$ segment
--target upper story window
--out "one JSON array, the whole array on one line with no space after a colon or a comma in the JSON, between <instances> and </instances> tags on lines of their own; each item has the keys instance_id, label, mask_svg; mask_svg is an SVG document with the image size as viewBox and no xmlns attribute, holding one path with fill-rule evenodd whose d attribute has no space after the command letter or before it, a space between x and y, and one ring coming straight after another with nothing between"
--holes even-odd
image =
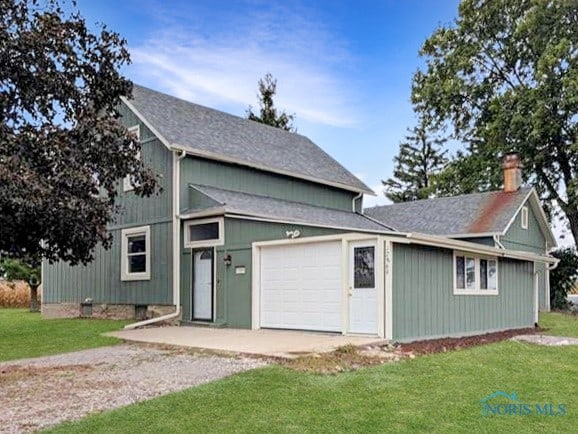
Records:
<instances>
[{"instance_id":1,"label":"upper story window","mask_svg":"<svg viewBox=\"0 0 578 434\"><path fill-rule=\"evenodd\" d=\"M523 206L521 210L521 228L524 229L528 229L528 223L529 215L529 211L527 206Z\"/></svg>"},{"instance_id":2,"label":"upper story window","mask_svg":"<svg viewBox=\"0 0 578 434\"><path fill-rule=\"evenodd\" d=\"M498 295L498 262L496 258L490 257L482 257L468 253L454 252L454 295Z\"/></svg>"},{"instance_id":3,"label":"upper story window","mask_svg":"<svg viewBox=\"0 0 578 434\"><path fill-rule=\"evenodd\" d=\"M223 218L213 218L209 219L194 220L185 223L184 228L184 234L185 238L184 243L184 247L203 247L220 245L224 244L224 223Z\"/></svg>"},{"instance_id":4,"label":"upper story window","mask_svg":"<svg viewBox=\"0 0 578 434\"><path fill-rule=\"evenodd\" d=\"M126 192L134 190L134 181L131 176L128 176L123 179L123 191ZM140 141L140 128L138 124L134 126L128 128L129 133L131 133L135 135L138 141ZM136 158L139 159L141 158L140 151L137 154Z\"/></svg>"},{"instance_id":5,"label":"upper story window","mask_svg":"<svg viewBox=\"0 0 578 434\"><path fill-rule=\"evenodd\" d=\"M140 227L135 227L121 230L121 280L125 281L136 280L150 280L150 260L151 256L150 237L150 226L144 226Z\"/></svg>"}]
</instances>

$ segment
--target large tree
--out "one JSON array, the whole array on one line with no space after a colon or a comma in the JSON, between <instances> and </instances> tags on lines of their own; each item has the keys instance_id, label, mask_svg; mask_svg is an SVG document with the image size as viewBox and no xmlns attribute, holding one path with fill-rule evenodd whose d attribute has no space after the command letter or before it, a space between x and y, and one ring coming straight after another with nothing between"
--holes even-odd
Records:
<instances>
[{"instance_id":1,"label":"large tree","mask_svg":"<svg viewBox=\"0 0 578 434\"><path fill-rule=\"evenodd\" d=\"M419 125L409 130L404 140L400 145L399 153L394 159L395 165L393 177L383 181L385 196L394 202L403 202L429 198L437 192L436 176L443 168L447 162L446 151L440 149L446 140L430 132L424 122L420 121Z\"/></svg>"},{"instance_id":2,"label":"large tree","mask_svg":"<svg viewBox=\"0 0 578 434\"><path fill-rule=\"evenodd\" d=\"M51 260L64 260L73 264L91 261L95 246L100 242L107 248L112 240L106 226L114 217L119 180L128 175L135 181L137 195L151 195L156 187L155 176L136 158L140 149L139 143L119 122L117 109L121 96L130 96L132 84L119 73L119 68L129 62L129 55L122 37L102 26L93 34L73 4L64 4L58 0L30 1L0 0L0 252L34 261L44 258Z\"/></svg>"},{"instance_id":3,"label":"large tree","mask_svg":"<svg viewBox=\"0 0 578 434\"><path fill-rule=\"evenodd\" d=\"M294 115L287 114L285 111L278 111L274 104L273 98L276 93L277 80L269 73L267 73L264 78L259 80L258 84L259 90L258 96L260 109L258 114L254 113L251 106L247 109L247 118L254 121L268 125L288 131L295 132L296 130L293 125Z\"/></svg>"},{"instance_id":4,"label":"large tree","mask_svg":"<svg viewBox=\"0 0 578 434\"><path fill-rule=\"evenodd\" d=\"M453 137L465 143L464 153L449 167L454 171L444 178L450 182L449 190L467 186L480 189L498 188L500 181L498 157L508 151L521 151L524 167L524 179L537 187L547 211L556 203L568 221L574 239L578 240L578 11L575 0L463 0L459 7L459 15L453 24L440 27L427 39L420 52L426 61L426 67L415 74L411 98L417 111L431 116L441 125L453 127Z\"/></svg>"}]
</instances>

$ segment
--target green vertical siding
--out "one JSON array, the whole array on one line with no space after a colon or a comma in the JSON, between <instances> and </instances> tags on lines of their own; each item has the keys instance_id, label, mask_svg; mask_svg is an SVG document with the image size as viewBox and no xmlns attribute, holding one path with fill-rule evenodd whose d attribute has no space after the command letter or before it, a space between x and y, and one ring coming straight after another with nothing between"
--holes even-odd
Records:
<instances>
[{"instance_id":1,"label":"green vertical siding","mask_svg":"<svg viewBox=\"0 0 578 434\"><path fill-rule=\"evenodd\" d=\"M546 250L546 241L544 236L538 223L537 217L529 203L525 203L529 210L528 215L528 229L523 229L521 226L521 211L517 214L514 221L501 241L505 248L509 249L533 252L533 253L544 254Z\"/></svg>"},{"instance_id":2,"label":"green vertical siding","mask_svg":"<svg viewBox=\"0 0 578 434\"><path fill-rule=\"evenodd\" d=\"M157 179L162 190L160 193L147 198L138 197L133 191L123 192L122 181L119 181L119 194L117 198L117 203L120 207L120 212L116 215L114 223L115 227L160 221L169 221L171 217L172 201L172 157L170 152L150 130L129 110L123 105L120 109L122 116L122 122L127 127L139 125L140 129L140 137L142 145L141 156L146 166L158 175Z\"/></svg>"},{"instance_id":3,"label":"green vertical siding","mask_svg":"<svg viewBox=\"0 0 578 434\"><path fill-rule=\"evenodd\" d=\"M528 208L528 228L524 230L521 226L521 212L519 212L509 229L501 241L505 248L516 250L526 251L542 255L546 253L546 241L538 222L538 217L531 206L528 202L525 204ZM539 306L540 310L546 310L548 305L547 299L545 265L541 263L536 263L536 270L538 274Z\"/></svg>"},{"instance_id":4,"label":"green vertical siding","mask_svg":"<svg viewBox=\"0 0 578 434\"><path fill-rule=\"evenodd\" d=\"M412 245L394 244L393 255L393 340L401 341L480 333L498 329L529 327L533 325L533 264L529 262L499 259L499 295L495 296L453 295L453 254L451 250Z\"/></svg>"},{"instance_id":5,"label":"green vertical siding","mask_svg":"<svg viewBox=\"0 0 578 434\"><path fill-rule=\"evenodd\" d=\"M181 161L181 210L188 208L189 194L189 184L199 184L237 191L268 196L281 199L305 203L332 208L350 211L352 207L352 199L357 194L336 188L285 176L236 165L199 158L188 157Z\"/></svg>"},{"instance_id":6,"label":"green vertical siding","mask_svg":"<svg viewBox=\"0 0 578 434\"><path fill-rule=\"evenodd\" d=\"M298 225L292 225L225 218L225 245L216 247L216 264L217 268L216 277L216 322L230 327L251 328L252 250L252 242L282 239L286 239L286 231L298 229L301 233L301 237L306 237L335 234L343 231L324 228L317 228ZM183 249L182 259L181 296L183 307L183 320L191 320L191 296L192 292L191 269L192 265L190 249ZM231 255L232 265L225 266L223 259L225 254ZM239 275L235 273L235 267L244 266L246 270L245 274Z\"/></svg>"},{"instance_id":7,"label":"green vertical siding","mask_svg":"<svg viewBox=\"0 0 578 434\"><path fill-rule=\"evenodd\" d=\"M101 246L96 249L94 261L86 266L80 265L72 267L66 263L44 264L43 303L81 303L87 298L92 298L94 303L118 304L172 304L171 258L172 254L170 241L171 233L171 223L166 223L150 225L151 247L151 279L140 281L121 281L120 275L121 251L121 230L112 230L113 244L110 250L104 250Z\"/></svg>"}]
</instances>

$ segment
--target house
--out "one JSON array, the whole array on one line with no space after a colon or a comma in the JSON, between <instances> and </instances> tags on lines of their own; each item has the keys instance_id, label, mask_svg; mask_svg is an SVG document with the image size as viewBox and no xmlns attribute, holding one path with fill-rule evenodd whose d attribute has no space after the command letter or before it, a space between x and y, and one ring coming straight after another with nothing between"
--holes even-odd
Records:
<instances>
[{"instance_id":1,"label":"house","mask_svg":"<svg viewBox=\"0 0 578 434\"><path fill-rule=\"evenodd\" d=\"M330 156L305 137L187 102L137 85L130 100L122 100L122 123L137 134L142 144L141 158L161 176L162 194L145 199L135 196L129 179L119 184L121 211L109 229L115 238L111 250L98 249L92 264L72 267L64 263L43 264L43 315L47 317L84 316L134 318L145 324L161 320L177 320L181 323L240 328L268 328L368 334L396 341L483 333L489 331L532 326L537 320L539 280L556 261L545 254L555 243L533 190L515 188L511 191L433 200L362 210L363 195L373 192ZM418 214L408 206L422 207Z\"/></svg>"}]
</instances>

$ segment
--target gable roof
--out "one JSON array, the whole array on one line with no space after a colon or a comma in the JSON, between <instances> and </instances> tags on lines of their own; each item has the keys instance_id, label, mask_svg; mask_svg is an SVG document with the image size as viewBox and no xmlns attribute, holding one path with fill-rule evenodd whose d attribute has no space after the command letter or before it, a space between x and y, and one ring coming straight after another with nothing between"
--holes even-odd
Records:
<instances>
[{"instance_id":1,"label":"gable roof","mask_svg":"<svg viewBox=\"0 0 578 434\"><path fill-rule=\"evenodd\" d=\"M259 169L291 176L356 192L375 194L372 190L305 136L289 132L202 106L137 85L133 85L132 100L122 99L127 105L169 147L184 150L188 153L206 158L244 165Z\"/></svg>"},{"instance_id":2,"label":"gable roof","mask_svg":"<svg viewBox=\"0 0 578 434\"><path fill-rule=\"evenodd\" d=\"M530 199L536 212L536 202L542 215L538 218L542 229L549 241L549 245L555 245L555 241L539 204L538 196L532 187L523 187L515 192L507 193L500 191L478 193L456 196L413 201L364 209L365 214L401 232L412 232L457 238L481 236L504 235L512 223L523 204Z\"/></svg>"},{"instance_id":3,"label":"gable roof","mask_svg":"<svg viewBox=\"0 0 578 434\"><path fill-rule=\"evenodd\" d=\"M204 197L198 197L195 201L198 205L183 212L182 219L188 214L192 215L205 211L243 216L255 217L265 220L272 220L290 223L299 223L307 225L379 233L391 233L392 231L384 225L358 213L333 209L258 195L245 193L200 185L189 185L197 192Z\"/></svg>"}]
</instances>

